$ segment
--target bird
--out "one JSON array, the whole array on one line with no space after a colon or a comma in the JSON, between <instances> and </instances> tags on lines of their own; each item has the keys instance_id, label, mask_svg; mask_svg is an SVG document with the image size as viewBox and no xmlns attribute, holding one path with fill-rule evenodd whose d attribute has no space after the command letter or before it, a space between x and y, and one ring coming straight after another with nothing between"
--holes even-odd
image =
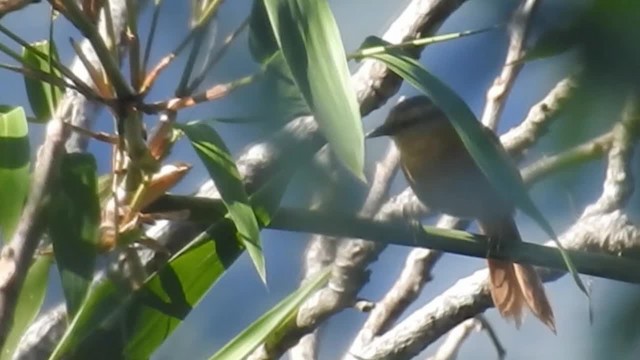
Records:
<instances>
[{"instance_id":1,"label":"bird","mask_svg":"<svg viewBox=\"0 0 640 360\"><path fill-rule=\"evenodd\" d=\"M504 196L493 185L474 160L447 115L426 96L419 95L405 100L392 109L383 124L367 134L367 138L387 136L393 140L400 154L400 165L408 183L419 200L428 208L434 211L462 218L476 220L481 231L486 235L493 246L509 245L522 240L514 219L515 205L508 196ZM521 327L525 306L555 334L556 330L553 311L539 276L532 265L488 258L490 294L495 306L503 318L515 321L516 327ZM489 141L493 142L500 151L506 151L493 131L480 124Z\"/></svg>"}]
</instances>

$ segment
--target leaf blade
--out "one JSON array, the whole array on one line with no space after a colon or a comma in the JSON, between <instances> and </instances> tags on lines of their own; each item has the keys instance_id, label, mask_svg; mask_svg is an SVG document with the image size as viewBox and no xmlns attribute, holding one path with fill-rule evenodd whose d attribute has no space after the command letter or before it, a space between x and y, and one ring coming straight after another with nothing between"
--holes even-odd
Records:
<instances>
[{"instance_id":1,"label":"leaf blade","mask_svg":"<svg viewBox=\"0 0 640 360\"><path fill-rule=\"evenodd\" d=\"M239 172L226 146L221 138L213 128L201 122L193 122L183 125L177 125L177 128L184 132L199 157L204 164L210 176L216 185L229 212L229 216L236 225L242 243L246 248L262 280L266 284L266 267L260 237L260 231L256 217L253 211L247 195Z\"/></svg>"},{"instance_id":2,"label":"leaf blade","mask_svg":"<svg viewBox=\"0 0 640 360\"><path fill-rule=\"evenodd\" d=\"M45 122L50 119L58 104L62 96L62 90L56 86L50 84L50 83L25 76L24 81L28 99L36 119L40 122ZM57 78L61 77L60 72L52 66L50 61L58 61L58 55L55 44L44 41L33 44L33 48L23 48L22 56L24 63L45 73L53 75ZM35 53L36 50L47 57L46 59Z\"/></svg>"},{"instance_id":3,"label":"leaf blade","mask_svg":"<svg viewBox=\"0 0 640 360\"><path fill-rule=\"evenodd\" d=\"M359 110L349 73L344 50L337 25L326 0L311 1L299 0L264 0L265 7L274 36L298 87L304 96L332 150L347 168L360 179L364 179L363 169L364 165L364 139ZM271 49L267 44L266 49Z\"/></svg>"},{"instance_id":4,"label":"leaf blade","mask_svg":"<svg viewBox=\"0 0 640 360\"><path fill-rule=\"evenodd\" d=\"M9 240L18 222L28 191L30 179L29 173L30 151L27 120L24 111L21 107L1 107L0 112L0 200L0 234L5 241Z\"/></svg>"},{"instance_id":5,"label":"leaf blade","mask_svg":"<svg viewBox=\"0 0 640 360\"><path fill-rule=\"evenodd\" d=\"M99 236L100 216L100 201L98 197L97 165L93 155L86 153L65 154L62 160L60 180L57 190L53 194L49 210L49 232L52 242L57 265L63 288L68 313L73 316L83 302L92 282L97 253L97 245Z\"/></svg>"},{"instance_id":6,"label":"leaf blade","mask_svg":"<svg viewBox=\"0 0 640 360\"><path fill-rule=\"evenodd\" d=\"M242 332L228 343L214 355L208 359L213 360L240 359L245 358L252 353L254 349L274 334L278 334L278 329L285 325L292 317L300 306L317 290L326 284L329 278L331 272L329 267L308 281L294 292L288 296L259 318Z\"/></svg>"},{"instance_id":7,"label":"leaf blade","mask_svg":"<svg viewBox=\"0 0 640 360\"><path fill-rule=\"evenodd\" d=\"M46 294L49 269L52 263L52 258L48 256L39 256L31 265L25 279L24 283L17 300L17 304L14 315L13 325L8 335L4 345L0 351L0 360L7 360L12 359L15 351L24 332L34 319L38 313L43 303Z\"/></svg>"},{"instance_id":8,"label":"leaf blade","mask_svg":"<svg viewBox=\"0 0 640 360\"><path fill-rule=\"evenodd\" d=\"M129 295L122 294L114 283L103 279L95 284L50 358L59 359L72 354L80 358L88 358L97 351L109 358L149 358L155 349L169 336L182 320L241 254L244 250L238 241L230 241L237 233L230 219L222 218L193 240L185 248L170 259L167 265L151 276L140 289ZM290 167L277 174L251 197L251 202L260 216L261 224L270 221L277 210L281 199L294 167ZM111 339L127 339L127 343L121 342L115 343ZM176 285L182 288L177 291Z\"/></svg>"}]
</instances>

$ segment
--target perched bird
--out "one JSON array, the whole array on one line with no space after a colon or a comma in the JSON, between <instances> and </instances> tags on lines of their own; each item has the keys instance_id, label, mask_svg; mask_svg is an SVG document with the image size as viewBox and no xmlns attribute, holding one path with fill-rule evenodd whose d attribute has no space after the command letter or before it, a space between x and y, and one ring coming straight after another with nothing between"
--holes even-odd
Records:
<instances>
[{"instance_id":1,"label":"perched bird","mask_svg":"<svg viewBox=\"0 0 640 360\"><path fill-rule=\"evenodd\" d=\"M512 216L516 206L492 185L473 159L446 115L425 96L417 96L404 101L392 109L384 124L372 131L367 137L390 136L399 150L401 158L401 166L407 181L418 198L430 209L457 217L475 219L483 233L496 245L522 240ZM515 320L517 326L521 325L524 305L555 333L554 315L540 279L534 268L530 265L488 258L490 278L490 291L494 304L503 317ZM493 132L486 128L486 136L504 151L499 141Z\"/></svg>"}]
</instances>

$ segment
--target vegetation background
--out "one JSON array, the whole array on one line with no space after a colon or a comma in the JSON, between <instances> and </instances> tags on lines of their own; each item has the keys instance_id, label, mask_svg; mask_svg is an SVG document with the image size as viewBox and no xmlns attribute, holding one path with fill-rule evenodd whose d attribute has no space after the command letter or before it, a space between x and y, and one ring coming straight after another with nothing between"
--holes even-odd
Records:
<instances>
[{"instance_id":1,"label":"vegetation background","mask_svg":"<svg viewBox=\"0 0 640 360\"><path fill-rule=\"evenodd\" d=\"M546 285L555 312L558 332L556 337L530 316L518 332L491 308L486 315L511 359L633 359L640 356L640 326L627 326L626 320L639 319L640 289L635 285L597 278L587 278L592 292L594 320L590 324L587 301L569 276ZM242 256L154 355L155 359L206 358L297 287L301 278L302 256L308 234L263 230L263 236L268 278L267 286L261 283L248 256ZM479 117L484 106L486 92L503 65L509 35L501 28L484 33L430 46L423 53L420 62L458 93ZM540 142L528 152L524 164L582 142L606 131L617 118L623 98L614 83L591 81L577 99L572 99ZM179 113L179 121L216 117L255 116L262 118L259 124L221 124L215 126L234 155L273 129L273 112L269 98L273 89L259 81L233 93L222 100L205 103ZM561 171L535 186L529 194L558 232L575 221L584 206L599 196L606 163L599 160ZM498 132L505 132L524 118L532 105L541 100L556 83L575 70L580 54L571 50L556 56L528 62L518 77L507 101ZM409 1L359 0L330 0L347 52L356 50L368 35L381 35ZM477 29L508 22L519 1L471 0L462 5L440 28L439 34ZM329 320L322 333L319 359L335 359L345 352L367 315L353 309L347 309ZM457 280L484 266L484 260L448 254L433 269L433 279L406 313L411 312L448 288ZM165 1L151 58L153 62L173 49L188 31L189 6L187 1ZM572 0L560 2L542 0L533 18L530 37L532 43L550 30L570 24L589 8L591 1ZM374 301L380 298L397 278L410 248L391 245L371 267L372 277L359 296ZM219 65L208 75L210 83L223 83L251 73L259 69L248 51L246 31L239 38ZM2 18L2 24L29 41L41 40L47 37L49 10L44 3L31 6ZM215 22L215 41L222 41L250 12L252 1L225 1ZM209 176L186 142L179 142L170 158L195 164L190 174L172 191L188 195ZM315 177L302 174L290 188L283 203L292 206L306 206L315 199L313 189L322 186ZM496 359L495 347L484 333L474 333L461 347L458 359ZM21 76L3 71L0 103L29 107ZM66 38L79 38L77 31L65 21L58 21L54 32L62 62L67 63L75 56ZM172 89L186 59L182 56L164 73L150 95L151 99L164 97L164 89ZM364 119L365 130L380 124L398 97L419 94L406 83L388 104ZM525 241L537 242L548 238L531 220L519 214L517 219ZM110 147L93 141L88 149L97 156L99 173L110 170ZM44 311L63 300L57 273L52 271ZM367 141L367 174L371 174L375 159L383 153L388 140ZM348 179L338 186L353 190L342 206L351 210L365 195ZM33 154L44 138L44 125L29 125ZM640 221L640 203L637 192L629 202L629 213L634 221ZM96 122L96 130L111 131L112 123L107 113L103 111ZM392 187L392 194L401 191L407 185L400 174ZM148 29L150 13L147 8L140 19L139 28ZM420 358L433 354L441 341L423 351ZM638 42L636 38L623 38L618 41Z\"/></svg>"}]
</instances>

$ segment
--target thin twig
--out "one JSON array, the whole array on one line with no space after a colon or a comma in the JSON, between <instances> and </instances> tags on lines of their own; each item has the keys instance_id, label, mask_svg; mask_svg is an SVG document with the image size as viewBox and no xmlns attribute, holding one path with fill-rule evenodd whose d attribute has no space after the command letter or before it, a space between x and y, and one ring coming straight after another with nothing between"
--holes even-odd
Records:
<instances>
[{"instance_id":1,"label":"thin twig","mask_svg":"<svg viewBox=\"0 0 640 360\"><path fill-rule=\"evenodd\" d=\"M532 107L523 121L517 126L508 131L499 138L511 155L516 156L520 154L538 140L546 132L565 104L574 94L578 86L578 74L573 74L558 82L547 94L544 98Z\"/></svg>"},{"instance_id":2,"label":"thin twig","mask_svg":"<svg viewBox=\"0 0 640 360\"><path fill-rule=\"evenodd\" d=\"M451 330L446 338L434 355L428 358L428 360L455 360L462 345L465 341L473 332L477 332L481 330L482 326L481 322L475 318L470 318L461 323Z\"/></svg>"},{"instance_id":3,"label":"thin twig","mask_svg":"<svg viewBox=\"0 0 640 360\"><path fill-rule=\"evenodd\" d=\"M506 351L504 347L498 337L493 327L483 314L478 314L475 318L481 322L483 330L486 331L494 346L496 350L499 360L504 359L506 355Z\"/></svg>"},{"instance_id":4,"label":"thin twig","mask_svg":"<svg viewBox=\"0 0 640 360\"><path fill-rule=\"evenodd\" d=\"M497 351L498 359L504 359L506 352L500 342L491 325L482 314L466 320L450 331L447 337L438 349L435 355L427 359L430 360L456 360L459 349L472 332L477 332L484 330L488 333L489 337Z\"/></svg>"},{"instance_id":5,"label":"thin twig","mask_svg":"<svg viewBox=\"0 0 640 360\"><path fill-rule=\"evenodd\" d=\"M199 74L193 78L187 89L187 93L192 93L201 85L209 71L217 65L227 52L230 47L240 34L248 27L250 18L247 18L233 31L227 36L218 50L212 55L207 54L206 58Z\"/></svg>"},{"instance_id":6,"label":"thin twig","mask_svg":"<svg viewBox=\"0 0 640 360\"><path fill-rule=\"evenodd\" d=\"M501 72L495 80L492 86L487 92L486 98L487 100L481 120L484 125L495 130L499 121L505 102L507 96L517 76L524 63L518 61L524 55L525 44L531 17L537 6L538 0L523 0L512 16L508 29L510 37L508 52Z\"/></svg>"},{"instance_id":7,"label":"thin twig","mask_svg":"<svg viewBox=\"0 0 640 360\"><path fill-rule=\"evenodd\" d=\"M65 126L69 127L73 131L92 138L96 140L110 144L117 144L118 140L118 137L105 132L96 132L80 127L74 125L70 123L65 123Z\"/></svg>"},{"instance_id":8,"label":"thin twig","mask_svg":"<svg viewBox=\"0 0 640 360\"><path fill-rule=\"evenodd\" d=\"M169 111L172 112L199 104L204 102L216 100L228 95L233 91L241 87L252 83L260 74L261 73L250 75L228 83L215 85L209 89L193 96L178 97L163 101L142 105L141 110L150 114Z\"/></svg>"},{"instance_id":9,"label":"thin twig","mask_svg":"<svg viewBox=\"0 0 640 360\"><path fill-rule=\"evenodd\" d=\"M139 92L146 93L151 88L159 76L186 48L203 30L203 29L208 23L212 14L209 14L203 17L199 23L195 24L191 30L172 52L165 56L148 72L143 81Z\"/></svg>"},{"instance_id":10,"label":"thin twig","mask_svg":"<svg viewBox=\"0 0 640 360\"><path fill-rule=\"evenodd\" d=\"M23 269L31 262L31 255L40 238L34 235L40 234L45 223L41 220L42 210L36 202L41 193L46 193L49 185L54 179L48 177L44 174L54 174L57 165L57 161L48 162L44 161L50 157L55 160L56 156L50 154L63 152L58 141L66 140L65 144L67 152L84 151L87 145L87 138L83 135L73 132L69 134L62 125L63 121L76 127L89 129L101 104L92 99L88 99L79 92L73 89L67 89L56 112L58 116L51 121L47 131L52 133L52 138L46 137L38 162L42 159L42 166L35 166L34 180L28 201L20 221L24 224L24 232L21 236L17 232L14 239L26 241L21 245L20 257L7 246L6 253L12 253L16 262L22 261L22 264L16 264L16 270ZM55 341L47 336L47 331L39 332L37 326L30 328L22 338L20 345L15 357L20 358L30 351L40 352L49 345L55 345ZM113 27L117 34L121 34L125 27L126 21L126 11L125 0L110 0L109 4L113 22ZM76 57L70 67L70 74L93 87L90 77L80 59ZM59 330L64 327L55 325L66 322L66 316L52 310L50 318L45 318L39 323ZM95 54L89 41L83 40L81 46L93 65L99 67L100 61ZM99 24L101 36L106 37L105 15L103 10L100 16ZM18 291L21 280L14 282L11 286L13 292ZM11 324L3 320L0 324L0 328L5 329ZM148 0L139 1L139 7L146 6ZM58 339L63 333L59 331L54 332ZM42 187L38 189L37 181L42 181ZM11 305L11 299L5 299L10 301L1 306ZM121 37L117 36L115 40L120 41ZM31 343L32 347L23 345ZM125 54L121 51L120 56Z\"/></svg>"},{"instance_id":11,"label":"thin twig","mask_svg":"<svg viewBox=\"0 0 640 360\"><path fill-rule=\"evenodd\" d=\"M419 248L411 251L407 257L405 265L400 275L393 285L381 300L376 303L368 318L356 336L350 348L354 350L363 347L367 344L375 337L385 332L400 316L413 301L418 297L426 283L431 280L431 270L442 255L441 251L436 250ZM437 226L442 227L457 226L448 222L452 220L456 221L458 220L451 217L443 217Z\"/></svg>"},{"instance_id":12,"label":"thin twig","mask_svg":"<svg viewBox=\"0 0 640 360\"><path fill-rule=\"evenodd\" d=\"M159 16L164 2L161 0L156 2L153 10L152 21L151 19L149 34L146 42L145 47L141 69L146 72L151 52L151 49L154 42Z\"/></svg>"},{"instance_id":13,"label":"thin twig","mask_svg":"<svg viewBox=\"0 0 640 360\"><path fill-rule=\"evenodd\" d=\"M16 298L22 286L23 281L46 224L44 220L44 207L50 191L57 178L57 170L69 132L68 128L64 126L64 122L78 123L76 117L80 115L75 96L65 95L60 104L53 119L47 124L47 135L39 153L34 172L28 200L25 206L15 234L11 240L2 250L0 257L0 268L13 270L4 274L0 286L0 345L4 342L7 333L11 326ZM67 90L67 94L75 92L72 90Z\"/></svg>"},{"instance_id":14,"label":"thin twig","mask_svg":"<svg viewBox=\"0 0 640 360\"><path fill-rule=\"evenodd\" d=\"M28 5L35 2L34 0L5 0L1 2L0 3L0 17L1 17L11 12L13 12L19 10Z\"/></svg>"}]
</instances>

